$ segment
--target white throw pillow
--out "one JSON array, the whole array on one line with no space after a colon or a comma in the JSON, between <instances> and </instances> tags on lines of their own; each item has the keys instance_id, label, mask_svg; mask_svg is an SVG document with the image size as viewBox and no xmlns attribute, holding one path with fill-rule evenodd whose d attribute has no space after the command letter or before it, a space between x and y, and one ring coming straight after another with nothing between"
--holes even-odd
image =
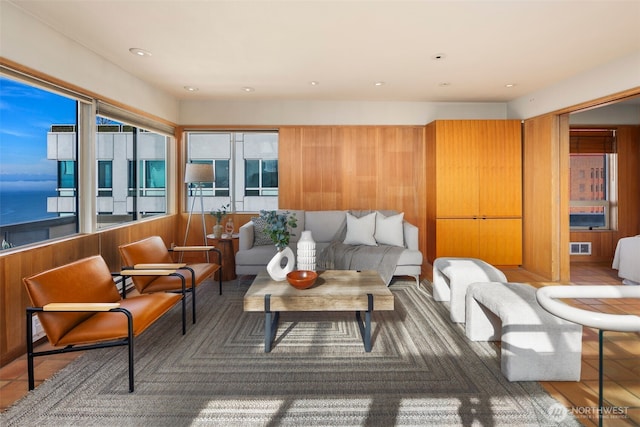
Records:
<instances>
[{"instance_id":1,"label":"white throw pillow","mask_svg":"<svg viewBox=\"0 0 640 427\"><path fill-rule=\"evenodd\" d=\"M377 246L376 240L374 236L376 222L376 212L372 212L371 214L358 218L346 212L347 225L346 236L343 243L353 245L360 245Z\"/></svg>"},{"instance_id":2,"label":"white throw pillow","mask_svg":"<svg viewBox=\"0 0 640 427\"><path fill-rule=\"evenodd\" d=\"M378 211L377 213L374 237L378 244L390 245L404 247L403 228L403 221L404 213L399 214L386 217Z\"/></svg>"}]
</instances>

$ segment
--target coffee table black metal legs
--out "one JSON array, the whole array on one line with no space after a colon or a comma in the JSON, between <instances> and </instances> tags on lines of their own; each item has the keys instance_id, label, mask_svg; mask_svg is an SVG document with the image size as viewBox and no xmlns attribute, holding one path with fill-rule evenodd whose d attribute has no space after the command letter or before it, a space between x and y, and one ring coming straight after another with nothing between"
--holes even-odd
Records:
<instances>
[{"instance_id":1,"label":"coffee table black metal legs","mask_svg":"<svg viewBox=\"0 0 640 427\"><path fill-rule=\"evenodd\" d=\"M265 352L270 352L273 340L274 340L277 329L279 317L279 312L271 312L270 305L270 293L265 296L265 342Z\"/></svg>"},{"instance_id":2,"label":"coffee table black metal legs","mask_svg":"<svg viewBox=\"0 0 640 427\"><path fill-rule=\"evenodd\" d=\"M370 352L372 347L371 342L371 316L373 309L373 294L367 294L368 302L368 307L365 313L365 320L363 325L360 311L356 311L356 317L366 352Z\"/></svg>"},{"instance_id":3,"label":"coffee table black metal legs","mask_svg":"<svg viewBox=\"0 0 640 427\"><path fill-rule=\"evenodd\" d=\"M279 316L280 312L272 312L270 306L270 294L266 294L264 299L265 321L265 335L264 333L265 352L270 352L271 350L273 341L275 337L278 325ZM364 344L365 352L370 352L372 347L371 338L371 315L374 307L372 294L367 294L368 303L364 321L363 323L360 311L356 311L356 318Z\"/></svg>"}]
</instances>

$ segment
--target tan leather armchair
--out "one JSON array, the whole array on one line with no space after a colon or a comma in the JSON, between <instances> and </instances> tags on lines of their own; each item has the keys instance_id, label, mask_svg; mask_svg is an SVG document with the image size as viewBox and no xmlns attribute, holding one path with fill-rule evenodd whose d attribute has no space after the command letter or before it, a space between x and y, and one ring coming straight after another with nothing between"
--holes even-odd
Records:
<instances>
[{"instance_id":1,"label":"tan leather armchair","mask_svg":"<svg viewBox=\"0 0 640 427\"><path fill-rule=\"evenodd\" d=\"M108 266L101 256L97 255L73 262L23 279L28 294L33 306L26 309L26 330L29 390L34 389L34 357L70 352L117 346L128 346L129 370L129 391L134 392L133 340L181 300L179 294L163 293L136 296L125 300L121 299ZM34 352L32 329L32 315L37 315L50 343L55 347L65 347L46 351Z\"/></svg>"},{"instance_id":2,"label":"tan leather armchair","mask_svg":"<svg viewBox=\"0 0 640 427\"><path fill-rule=\"evenodd\" d=\"M188 264L180 263L175 263L162 238L158 236L153 236L148 238L119 246L120 253L124 264L122 275L131 275L134 286L140 294L146 294L160 292L181 292L185 299L187 293L192 293L192 316L194 325L196 321L196 294L195 289L205 280L221 268L222 255L220 250L212 246L193 246L175 247L170 250L176 252L199 251L204 252L213 251L218 254L219 264L209 262ZM146 274L142 271L149 270L175 269L181 274L186 271L185 278L190 278L185 289L179 278L174 276ZM222 274L219 274L219 291L222 295ZM140 272L132 275L132 270ZM183 316L185 303L183 299Z\"/></svg>"}]
</instances>

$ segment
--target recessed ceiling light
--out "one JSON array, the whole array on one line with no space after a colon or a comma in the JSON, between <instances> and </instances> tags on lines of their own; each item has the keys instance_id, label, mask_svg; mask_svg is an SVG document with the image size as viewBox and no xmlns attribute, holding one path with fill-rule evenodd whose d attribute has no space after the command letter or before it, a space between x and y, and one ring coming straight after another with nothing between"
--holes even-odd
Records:
<instances>
[{"instance_id":1,"label":"recessed ceiling light","mask_svg":"<svg viewBox=\"0 0 640 427\"><path fill-rule=\"evenodd\" d=\"M385 85L385 82L381 81L378 81L373 84L378 87Z\"/></svg>"},{"instance_id":2,"label":"recessed ceiling light","mask_svg":"<svg viewBox=\"0 0 640 427\"><path fill-rule=\"evenodd\" d=\"M505 84L506 89L507 88L511 88L516 86L516 84L514 83L507 83L509 84Z\"/></svg>"},{"instance_id":3,"label":"recessed ceiling light","mask_svg":"<svg viewBox=\"0 0 640 427\"><path fill-rule=\"evenodd\" d=\"M243 87L242 90L246 92L253 92L256 90L252 87Z\"/></svg>"},{"instance_id":4,"label":"recessed ceiling light","mask_svg":"<svg viewBox=\"0 0 640 427\"><path fill-rule=\"evenodd\" d=\"M199 90L198 88L189 86L184 86L184 89L187 91L191 92L195 92Z\"/></svg>"},{"instance_id":5,"label":"recessed ceiling light","mask_svg":"<svg viewBox=\"0 0 640 427\"><path fill-rule=\"evenodd\" d=\"M319 85L319 82L317 81L311 81L309 84L313 86L315 86Z\"/></svg>"},{"instance_id":6,"label":"recessed ceiling light","mask_svg":"<svg viewBox=\"0 0 640 427\"><path fill-rule=\"evenodd\" d=\"M131 53L138 56L142 56L144 57L148 56L152 56L151 52L147 51L143 49L137 48L131 48L129 49L130 53Z\"/></svg>"},{"instance_id":7,"label":"recessed ceiling light","mask_svg":"<svg viewBox=\"0 0 640 427\"><path fill-rule=\"evenodd\" d=\"M438 53L436 54L431 56L431 59L435 61L440 61L445 59L446 58L446 54L442 53Z\"/></svg>"}]
</instances>

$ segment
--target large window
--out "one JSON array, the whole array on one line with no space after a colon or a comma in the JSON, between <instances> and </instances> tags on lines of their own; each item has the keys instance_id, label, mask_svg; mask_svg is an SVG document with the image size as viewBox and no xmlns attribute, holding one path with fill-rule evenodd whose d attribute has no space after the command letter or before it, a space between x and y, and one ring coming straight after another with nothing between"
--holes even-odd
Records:
<instances>
[{"instance_id":1,"label":"large window","mask_svg":"<svg viewBox=\"0 0 640 427\"><path fill-rule=\"evenodd\" d=\"M175 130L172 126L119 108L43 80L34 78L0 65L0 132L0 238L4 249L65 236L79 232L88 233L108 226L167 213L167 152ZM97 198L95 212L88 208L94 203L85 203L88 198Z\"/></svg>"},{"instance_id":2,"label":"large window","mask_svg":"<svg viewBox=\"0 0 640 427\"><path fill-rule=\"evenodd\" d=\"M75 190L77 186L77 167L75 155L77 144L76 136L73 130L77 125L79 111L77 99L16 79L0 76L1 111L0 118L0 170L0 230L3 249L27 244L76 233L78 229L78 222L75 213ZM60 195L71 195L73 208L70 214L58 212L58 203ZM52 136L52 131L57 124L66 124L57 138Z\"/></svg>"},{"instance_id":3,"label":"large window","mask_svg":"<svg viewBox=\"0 0 640 427\"><path fill-rule=\"evenodd\" d=\"M121 123L103 116L96 116L96 161L97 179L96 224L99 229L155 215L166 213L166 169L167 137L159 134ZM63 188L68 188L61 183L73 183L72 188L76 188L75 172L71 176L73 162L66 160L59 160L58 180ZM60 191L58 204L56 208L60 214L75 212L75 204L70 201L75 199L75 191ZM57 132L51 132L50 136L59 139L61 135Z\"/></svg>"},{"instance_id":4,"label":"large window","mask_svg":"<svg viewBox=\"0 0 640 427\"><path fill-rule=\"evenodd\" d=\"M204 204L205 211L214 210L230 203L234 212L256 212L262 209L276 209L278 205L278 133L273 131L252 132L194 131L187 133L187 161L195 163L210 163L214 166L215 183L208 183L203 186ZM189 188L188 196L193 197L196 193L194 188ZM187 206L191 206L190 199Z\"/></svg>"},{"instance_id":5,"label":"large window","mask_svg":"<svg viewBox=\"0 0 640 427\"><path fill-rule=\"evenodd\" d=\"M96 137L97 166L98 170L97 225L99 229L155 215L166 213L166 180L167 136L124 124L104 116L97 116Z\"/></svg>"},{"instance_id":6,"label":"large window","mask_svg":"<svg viewBox=\"0 0 640 427\"><path fill-rule=\"evenodd\" d=\"M615 152L615 131L609 130L585 129L586 130L572 129L570 141L570 227L574 229L612 229L616 223L615 213L617 170L617 156Z\"/></svg>"}]
</instances>

